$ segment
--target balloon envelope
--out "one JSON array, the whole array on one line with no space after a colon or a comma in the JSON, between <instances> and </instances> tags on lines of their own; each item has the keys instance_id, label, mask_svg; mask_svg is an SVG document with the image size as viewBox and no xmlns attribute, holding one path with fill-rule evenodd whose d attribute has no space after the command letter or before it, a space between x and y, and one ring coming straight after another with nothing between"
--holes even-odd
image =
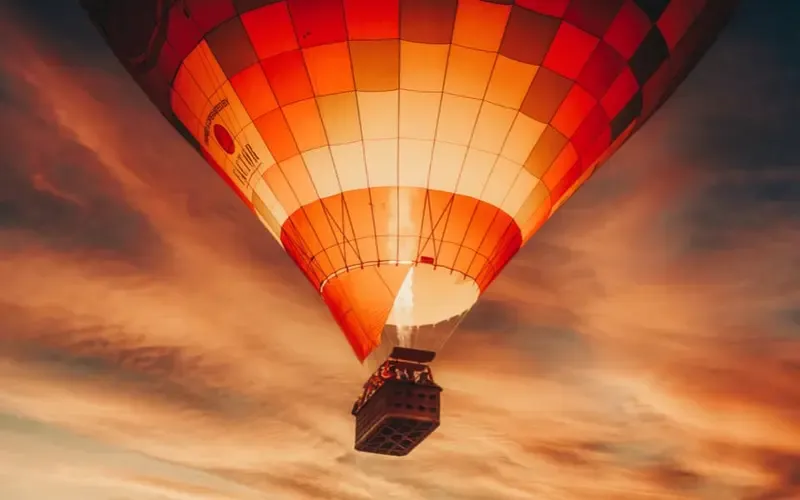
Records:
<instances>
[{"instance_id":1,"label":"balloon envelope","mask_svg":"<svg viewBox=\"0 0 800 500\"><path fill-rule=\"evenodd\" d=\"M83 4L115 53L155 104L262 221L324 299L360 360L398 345L436 350L511 258L564 201L663 103L717 36L737 2L729 0L83 0Z\"/></svg>"}]
</instances>

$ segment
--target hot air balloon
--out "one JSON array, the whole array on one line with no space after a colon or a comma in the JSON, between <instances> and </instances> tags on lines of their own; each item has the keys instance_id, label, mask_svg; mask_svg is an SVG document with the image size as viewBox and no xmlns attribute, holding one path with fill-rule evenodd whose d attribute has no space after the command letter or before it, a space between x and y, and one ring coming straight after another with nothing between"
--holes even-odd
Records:
<instances>
[{"instance_id":1,"label":"hot air balloon","mask_svg":"<svg viewBox=\"0 0 800 500\"><path fill-rule=\"evenodd\" d=\"M371 360L378 366L352 410L356 418L356 450L405 456L439 425L440 392L428 365L459 322L525 242L664 102L712 43L733 12L735 0L82 0L83 5L119 60L175 128L194 146L268 229L323 299L360 361Z\"/></svg>"}]
</instances>

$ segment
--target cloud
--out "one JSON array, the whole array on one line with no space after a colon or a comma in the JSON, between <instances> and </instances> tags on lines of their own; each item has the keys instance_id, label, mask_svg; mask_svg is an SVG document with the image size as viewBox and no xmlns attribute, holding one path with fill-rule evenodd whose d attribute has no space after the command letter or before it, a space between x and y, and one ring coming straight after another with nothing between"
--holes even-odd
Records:
<instances>
[{"instance_id":1,"label":"cloud","mask_svg":"<svg viewBox=\"0 0 800 500\"><path fill-rule=\"evenodd\" d=\"M19 79L7 74L0 98L0 110L4 131L0 146L0 226L4 233L2 246L8 250L22 250L33 240L42 245L67 251L107 254L146 266L159 254L164 255L159 236L143 214L124 201L118 182L109 176L94 151L73 140L71 131L63 127L46 104L39 101L38 96Z\"/></svg>"},{"instance_id":2,"label":"cloud","mask_svg":"<svg viewBox=\"0 0 800 500\"><path fill-rule=\"evenodd\" d=\"M3 25L2 36L18 49L0 54L3 135L0 176L0 410L0 452L0 496L20 499L50 497L93 499L319 498L556 499L790 498L798 493L800 459L800 339L796 317L800 294L800 228L789 186L774 197L776 187L796 185L797 165L752 153L753 142L738 140L721 149L715 141L688 140L722 118L731 129L752 130L785 117L770 99L777 71L758 49L741 56L764 67L746 79L737 78L741 66L718 49L674 98L523 250L475 309L433 369L444 390L443 426L414 455L399 461L352 452L351 403L365 377L323 306L269 236L147 103L106 53L90 64L72 65L68 48L54 52L31 33ZM758 108L729 113L729 99L747 94L767 96ZM718 93L708 79L742 83Z\"/></svg>"}]
</instances>

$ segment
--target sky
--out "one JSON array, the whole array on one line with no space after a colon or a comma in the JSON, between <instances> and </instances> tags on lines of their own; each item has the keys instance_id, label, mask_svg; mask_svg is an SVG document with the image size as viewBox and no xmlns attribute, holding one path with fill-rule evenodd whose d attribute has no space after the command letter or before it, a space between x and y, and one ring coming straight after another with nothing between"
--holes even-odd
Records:
<instances>
[{"instance_id":1,"label":"sky","mask_svg":"<svg viewBox=\"0 0 800 500\"><path fill-rule=\"evenodd\" d=\"M728 30L676 94L525 247L484 296L433 366L437 380L444 388L441 428L404 460L354 453L351 406L366 376L325 307L272 238L203 161L167 124L119 66L74 2L59 0L4 0L0 6L0 493L2 500L193 500L310 499L552 500L637 499L788 500L800 498L800 147L795 128L800 109L800 8L777 0L745 0Z\"/></svg>"}]
</instances>

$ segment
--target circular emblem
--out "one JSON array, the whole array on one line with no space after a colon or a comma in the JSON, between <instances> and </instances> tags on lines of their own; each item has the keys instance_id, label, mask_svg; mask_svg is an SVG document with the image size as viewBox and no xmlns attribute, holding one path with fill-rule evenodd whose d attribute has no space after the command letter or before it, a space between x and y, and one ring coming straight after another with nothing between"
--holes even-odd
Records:
<instances>
[{"instance_id":1,"label":"circular emblem","mask_svg":"<svg viewBox=\"0 0 800 500\"><path fill-rule=\"evenodd\" d=\"M230 155L235 152L235 144L233 139L231 135L225 127L219 124L215 124L213 129L214 137L225 152Z\"/></svg>"}]
</instances>

